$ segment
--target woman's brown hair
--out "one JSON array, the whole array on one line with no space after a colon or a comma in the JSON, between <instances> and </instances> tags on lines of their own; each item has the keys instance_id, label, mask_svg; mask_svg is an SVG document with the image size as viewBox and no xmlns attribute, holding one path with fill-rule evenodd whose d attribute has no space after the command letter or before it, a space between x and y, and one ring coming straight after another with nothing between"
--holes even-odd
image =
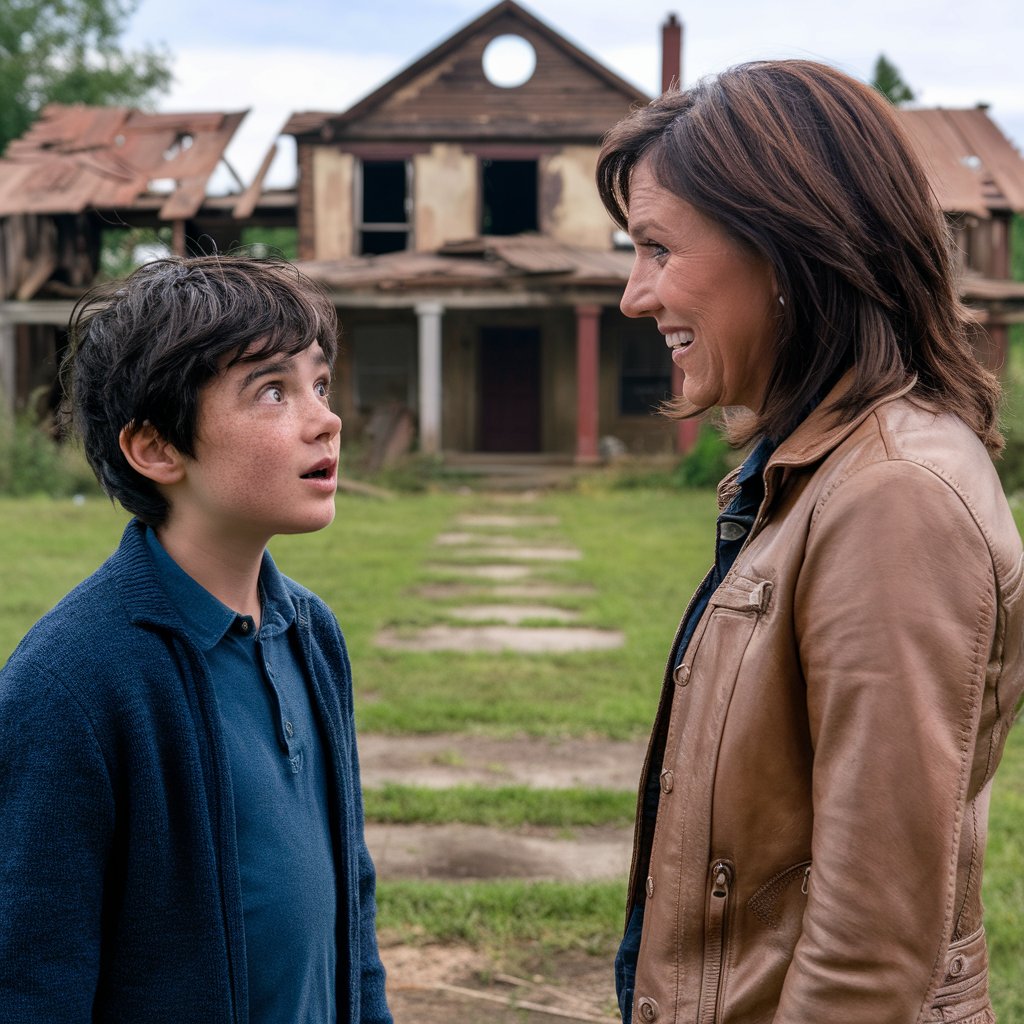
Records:
<instances>
[{"instance_id":1,"label":"woman's brown hair","mask_svg":"<svg viewBox=\"0 0 1024 1024\"><path fill-rule=\"evenodd\" d=\"M852 420L872 403L913 383L913 393L939 408L958 414L994 453L1003 446L997 420L1001 389L995 376L978 362L967 336L968 315L958 298L948 229L924 173L888 103L876 91L824 64L796 60L744 63L683 92L669 92L626 117L607 134L597 167L598 188L605 206L619 226L627 225L632 170L644 159L660 185L698 209L770 262L782 301L774 366L770 367L764 405L752 418L731 423L731 439L740 442L759 436L783 438L848 369L853 369L852 386L832 407L841 421ZM667 408L675 416L692 415L700 410L678 397Z\"/></svg>"}]
</instances>

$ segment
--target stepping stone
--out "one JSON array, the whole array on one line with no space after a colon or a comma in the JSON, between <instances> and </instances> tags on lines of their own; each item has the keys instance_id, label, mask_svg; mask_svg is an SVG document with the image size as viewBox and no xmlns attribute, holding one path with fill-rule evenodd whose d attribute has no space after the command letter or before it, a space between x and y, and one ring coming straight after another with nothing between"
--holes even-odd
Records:
<instances>
[{"instance_id":1,"label":"stepping stone","mask_svg":"<svg viewBox=\"0 0 1024 1024\"><path fill-rule=\"evenodd\" d=\"M505 528L547 526L553 526L558 524L560 520L557 516L526 515L520 516L494 514L462 514L457 517L456 521L460 526L469 527L490 527Z\"/></svg>"},{"instance_id":2,"label":"stepping stone","mask_svg":"<svg viewBox=\"0 0 1024 1024\"><path fill-rule=\"evenodd\" d=\"M602 738L517 736L510 739L463 733L411 734L401 735L361 733L358 740L362 783L367 788L381 787L388 782L441 789L472 785L492 787L518 785L541 789L593 788L636 792L647 745L646 738L631 740L610 740Z\"/></svg>"},{"instance_id":3,"label":"stepping stone","mask_svg":"<svg viewBox=\"0 0 1024 1024\"><path fill-rule=\"evenodd\" d=\"M542 583L502 584L488 587L480 583L458 582L441 582L421 585L412 592L418 596L432 600L490 595L506 598L546 599L554 597L573 597L594 595L594 588L583 585L568 585L562 586Z\"/></svg>"},{"instance_id":4,"label":"stepping stone","mask_svg":"<svg viewBox=\"0 0 1024 1024\"><path fill-rule=\"evenodd\" d=\"M524 654L541 653L571 653L615 649L624 644L624 635L618 631L578 627L460 626L436 625L411 631L384 629L378 633L375 642L378 646L390 649L427 653L439 651L499 653L512 652Z\"/></svg>"},{"instance_id":5,"label":"stepping stone","mask_svg":"<svg viewBox=\"0 0 1024 1024\"><path fill-rule=\"evenodd\" d=\"M531 575L532 570L530 566L512 565L477 565L439 564L434 563L426 566L429 571L455 574L460 577L470 577L491 580L509 581L523 579Z\"/></svg>"},{"instance_id":6,"label":"stepping stone","mask_svg":"<svg viewBox=\"0 0 1024 1024\"><path fill-rule=\"evenodd\" d=\"M502 557L516 560L535 561L570 561L579 560L582 556L578 549L565 547L530 547L511 545L496 545L483 548L458 548L451 553L459 557Z\"/></svg>"},{"instance_id":7,"label":"stepping stone","mask_svg":"<svg viewBox=\"0 0 1024 1024\"><path fill-rule=\"evenodd\" d=\"M551 829L510 830L457 823L442 825L402 825L366 823L365 836L380 879L488 879L509 878L576 881L627 879L632 848L632 829L604 826L573 829L573 839L557 838L561 830Z\"/></svg>"},{"instance_id":8,"label":"stepping stone","mask_svg":"<svg viewBox=\"0 0 1024 1024\"><path fill-rule=\"evenodd\" d=\"M466 545L489 546L495 545L502 546L515 546L521 543L518 539L510 536L504 536L465 532L446 532L438 535L435 539L435 544L442 546L459 546Z\"/></svg>"},{"instance_id":9,"label":"stepping stone","mask_svg":"<svg viewBox=\"0 0 1024 1024\"><path fill-rule=\"evenodd\" d=\"M478 604L478 605L458 607L447 609L446 613L456 619L474 622L495 621L515 625L531 620L545 620L565 622L577 621L580 613L557 607L538 605L522 605Z\"/></svg>"}]
</instances>

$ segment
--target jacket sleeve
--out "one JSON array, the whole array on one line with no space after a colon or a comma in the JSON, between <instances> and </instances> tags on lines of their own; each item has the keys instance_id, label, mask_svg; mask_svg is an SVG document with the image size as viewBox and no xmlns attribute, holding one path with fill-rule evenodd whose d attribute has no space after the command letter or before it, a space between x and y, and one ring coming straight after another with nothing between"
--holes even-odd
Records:
<instances>
[{"instance_id":1,"label":"jacket sleeve","mask_svg":"<svg viewBox=\"0 0 1024 1024\"><path fill-rule=\"evenodd\" d=\"M99 968L104 876L114 824L114 801L107 766L88 717L66 688L21 658L0 673L0 893L0 1021L27 1024L87 1024L92 1020Z\"/></svg>"},{"instance_id":2,"label":"jacket sleeve","mask_svg":"<svg viewBox=\"0 0 1024 1024\"><path fill-rule=\"evenodd\" d=\"M813 755L812 866L802 932L786 980L774 1024L813 1024L841 1018L844 1024L910 1024L918 1020L943 972L945 951L953 928L957 856L988 660L995 629L996 585L991 555L981 531L956 489L926 467L892 460L867 466L840 481L817 502L795 597L794 621L806 686Z\"/></svg>"}]
</instances>

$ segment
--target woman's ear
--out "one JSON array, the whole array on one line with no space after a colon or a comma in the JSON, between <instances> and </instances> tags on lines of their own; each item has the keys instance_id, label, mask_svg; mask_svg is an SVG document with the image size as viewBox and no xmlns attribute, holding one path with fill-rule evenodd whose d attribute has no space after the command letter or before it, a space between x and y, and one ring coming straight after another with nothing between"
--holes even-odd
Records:
<instances>
[{"instance_id":1,"label":"woman's ear","mask_svg":"<svg viewBox=\"0 0 1024 1024\"><path fill-rule=\"evenodd\" d=\"M127 461L141 475L160 485L171 485L179 482L185 475L184 458L175 446L164 439L152 424L146 421L140 426L130 424L123 427L119 435L119 445Z\"/></svg>"}]
</instances>

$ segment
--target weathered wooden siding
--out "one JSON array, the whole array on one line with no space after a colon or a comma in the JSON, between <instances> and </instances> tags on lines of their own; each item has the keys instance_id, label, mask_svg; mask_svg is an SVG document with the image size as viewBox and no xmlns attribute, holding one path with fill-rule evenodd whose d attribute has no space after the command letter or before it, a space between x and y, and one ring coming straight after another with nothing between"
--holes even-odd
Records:
<instances>
[{"instance_id":1,"label":"weathered wooden siding","mask_svg":"<svg viewBox=\"0 0 1024 1024\"><path fill-rule=\"evenodd\" d=\"M353 178L355 163L351 155L340 152L334 147L319 147L314 151L312 163L314 193L316 202L315 213L315 259L337 259L352 255L354 250Z\"/></svg>"},{"instance_id":2,"label":"weathered wooden siding","mask_svg":"<svg viewBox=\"0 0 1024 1024\"><path fill-rule=\"evenodd\" d=\"M540 178L541 232L568 244L585 248L612 249L612 224L600 201L595 182L596 163L599 150L594 146L579 146L569 145L552 154L542 157L540 161Z\"/></svg>"},{"instance_id":3,"label":"weathered wooden siding","mask_svg":"<svg viewBox=\"0 0 1024 1024\"><path fill-rule=\"evenodd\" d=\"M479 180L478 162L475 156L468 154L458 145L437 143L431 147L429 153L414 156L413 186L414 192L414 247L422 252L435 250L447 242L471 238L478 234L479 202L478 198Z\"/></svg>"}]
</instances>

